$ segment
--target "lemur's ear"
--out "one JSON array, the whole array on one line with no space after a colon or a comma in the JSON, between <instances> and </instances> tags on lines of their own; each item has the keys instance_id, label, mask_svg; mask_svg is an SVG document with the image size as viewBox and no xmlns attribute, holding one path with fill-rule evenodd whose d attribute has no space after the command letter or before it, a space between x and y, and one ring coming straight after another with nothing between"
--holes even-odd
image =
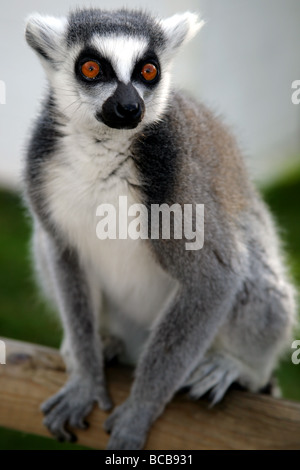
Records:
<instances>
[{"instance_id":1,"label":"lemur's ear","mask_svg":"<svg viewBox=\"0 0 300 470\"><path fill-rule=\"evenodd\" d=\"M171 54L177 50L180 46L187 42L194 37L204 24L204 20L199 20L198 14L187 12L182 14L176 14L166 19L161 21L160 24L163 29L165 36L167 40L167 48Z\"/></svg>"},{"instance_id":2,"label":"lemur's ear","mask_svg":"<svg viewBox=\"0 0 300 470\"><path fill-rule=\"evenodd\" d=\"M67 22L67 18L57 18L49 16L43 16L36 13L29 16L26 22L25 36L28 43L38 54L41 57L47 60L55 61L61 46L61 40L66 28Z\"/></svg>"}]
</instances>

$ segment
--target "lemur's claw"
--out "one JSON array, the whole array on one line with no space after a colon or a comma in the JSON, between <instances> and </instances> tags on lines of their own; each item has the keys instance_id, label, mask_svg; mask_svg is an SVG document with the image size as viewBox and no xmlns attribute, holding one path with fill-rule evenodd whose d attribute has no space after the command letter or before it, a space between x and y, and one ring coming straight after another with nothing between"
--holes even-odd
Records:
<instances>
[{"instance_id":1,"label":"lemur's claw","mask_svg":"<svg viewBox=\"0 0 300 470\"><path fill-rule=\"evenodd\" d=\"M58 393L51 397L41 405L41 410L45 416L43 423L48 429L58 440L62 441L75 442L77 438L75 434L71 432L69 428L87 429L89 425L85 420L86 416L90 413L96 401L103 410L107 410L112 407L112 403L104 385L102 387L95 385L94 380L87 380L80 377L70 379L67 383Z\"/></svg>"}]
</instances>

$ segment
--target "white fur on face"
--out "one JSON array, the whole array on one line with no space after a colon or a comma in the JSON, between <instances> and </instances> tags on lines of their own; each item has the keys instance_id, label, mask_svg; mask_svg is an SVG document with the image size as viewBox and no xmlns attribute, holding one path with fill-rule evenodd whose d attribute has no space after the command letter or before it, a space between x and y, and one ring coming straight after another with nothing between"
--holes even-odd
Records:
<instances>
[{"instance_id":1,"label":"white fur on face","mask_svg":"<svg viewBox=\"0 0 300 470\"><path fill-rule=\"evenodd\" d=\"M142 58L146 51L148 45L146 39L135 37L135 38L123 36L117 36L113 35L108 37L100 37L95 35L92 41L93 46L108 60L109 60L119 80L126 84L130 82L131 75L135 64L138 60Z\"/></svg>"},{"instance_id":2,"label":"white fur on face","mask_svg":"<svg viewBox=\"0 0 300 470\"><path fill-rule=\"evenodd\" d=\"M119 80L126 84L130 82L133 70L137 61L143 59L148 48L148 43L145 38L135 37L130 37L119 35L114 35L107 37L103 37L96 34L93 39L92 44L111 64ZM168 99L170 83L170 76L167 64L162 64L162 77L160 82L156 89L152 90L148 93L146 88L141 83L133 82L133 85L138 93L145 103L145 116L137 131L140 130L141 126L155 122L160 119L166 107Z\"/></svg>"},{"instance_id":3,"label":"white fur on face","mask_svg":"<svg viewBox=\"0 0 300 470\"><path fill-rule=\"evenodd\" d=\"M68 19L62 18L44 17L35 13L28 20L26 30L26 38L30 45L39 53L40 48L53 60L49 62L45 57L38 54L45 69L55 95L57 105L65 121L72 124L75 128L84 129L89 133L98 134L107 133L109 128L96 120L96 113L100 111L104 103L115 91L118 83L102 83L88 90L82 88L78 83L74 74L74 64L83 44L74 44L71 50L66 50L65 35ZM203 26L203 21L198 21L197 15L188 12L181 15L175 15L165 20L157 20L159 25L164 31L167 41L159 52L159 56L161 68L161 79L158 85L152 90L147 89L142 83L134 80L133 85L145 103L145 114L143 120L136 129L137 133L145 125L156 122L161 119L168 102L170 83L170 68L174 54L179 47L190 39ZM144 57L148 47L147 38L113 34L107 37L96 33L92 39L92 44L112 65L119 80L126 84L130 82L135 63Z\"/></svg>"},{"instance_id":4,"label":"white fur on face","mask_svg":"<svg viewBox=\"0 0 300 470\"><path fill-rule=\"evenodd\" d=\"M48 74L55 90L58 105L62 113L78 128L84 127L87 131L98 135L107 131L107 126L96 120L96 113L102 110L103 103L116 91L117 83L100 83L89 90L81 88L73 74L75 60L83 46L75 45L62 62L59 70ZM174 50L178 48L180 44L194 34L196 30L200 28L202 24L196 22L196 16L191 14L177 15L165 21L162 24L168 39L168 46L160 52L161 72L161 79L159 84L151 91L138 81L134 81L133 85L145 104L145 114L143 120L136 129L137 133L145 125L156 122L162 117L168 102L170 83L170 68ZM111 63L118 79L125 84L130 83L135 64L145 56L149 45L146 38L112 34L108 36L102 36L96 33L93 37L91 43L96 50Z\"/></svg>"},{"instance_id":5,"label":"white fur on face","mask_svg":"<svg viewBox=\"0 0 300 470\"><path fill-rule=\"evenodd\" d=\"M95 119L96 112L101 111L103 104L115 91L117 87L117 82L101 83L88 89L81 87L73 73L75 60L82 49L82 45L76 45L69 52L60 66L59 70L54 70L48 76L55 92L57 106L63 115L67 117L67 121L79 129L84 129L89 133L99 135L107 132L109 128ZM146 39L119 36L103 37L96 35L93 41L93 45L112 65L119 80L125 83L130 82L133 70L137 61L143 58L148 47ZM170 75L167 64L162 63L161 80L156 89L150 90L141 83L133 81L133 85L145 104L145 115L143 120L133 132L139 132L143 126L158 121L164 111L167 104L170 84Z\"/></svg>"}]
</instances>

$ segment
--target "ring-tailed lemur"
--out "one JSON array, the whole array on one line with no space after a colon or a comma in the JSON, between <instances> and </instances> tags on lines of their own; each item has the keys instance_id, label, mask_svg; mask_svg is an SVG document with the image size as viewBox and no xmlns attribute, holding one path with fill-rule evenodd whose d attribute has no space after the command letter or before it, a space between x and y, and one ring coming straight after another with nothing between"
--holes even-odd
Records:
<instances>
[{"instance_id":1,"label":"ring-tailed lemur","mask_svg":"<svg viewBox=\"0 0 300 470\"><path fill-rule=\"evenodd\" d=\"M172 60L178 49L202 27L195 14L187 13L160 20L142 12L122 10L111 12L94 9L81 9L62 19L32 15L27 22L26 38L30 46L36 51L48 77L49 91L34 129L28 149L25 172L26 196L34 221L34 250L36 263L43 285L60 312L64 329L63 351L70 374L67 384L54 396L42 405L46 425L57 438L69 440L74 436L69 428L86 426L84 420L96 401L104 411L112 406L106 387L103 365L103 343L98 331L118 337L124 342L124 361L137 363L135 378L129 398L106 420L106 430L111 433L108 449L139 449L143 447L150 426L178 390L188 385L192 397L199 397L210 391L214 402L219 401L232 383L237 382L255 392L268 382L280 355L288 343L295 314L294 290L286 274L272 218L250 182L234 140L229 132L207 108L173 89L170 84ZM152 204L205 204L205 240L202 250L185 250L185 239L97 239L97 206L102 203L118 204L119 195L127 196L129 204L142 203L149 209Z\"/></svg>"}]
</instances>

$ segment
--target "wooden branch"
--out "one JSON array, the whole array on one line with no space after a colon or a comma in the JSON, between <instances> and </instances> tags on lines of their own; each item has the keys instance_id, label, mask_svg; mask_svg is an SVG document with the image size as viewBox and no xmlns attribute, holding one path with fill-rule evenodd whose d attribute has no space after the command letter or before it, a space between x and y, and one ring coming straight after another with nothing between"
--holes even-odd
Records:
<instances>
[{"instance_id":1,"label":"wooden branch","mask_svg":"<svg viewBox=\"0 0 300 470\"><path fill-rule=\"evenodd\" d=\"M300 449L300 403L278 400L271 397L235 391L230 391L222 403L210 409L206 400L191 402L185 395L179 395L168 405L166 410L153 426L148 439L146 448L154 450L232 449ZM43 418L39 408L42 402L57 391L66 382L66 375L62 359L56 350L40 346L4 339L7 351L6 365L0 365L0 426L49 437L51 436L41 422ZM108 414L95 408L88 419L91 425L88 431L77 431L78 443L94 448L105 449L109 437L103 430L103 423ZM115 405L120 404L128 395L132 379L132 370L119 366L108 368L108 382Z\"/></svg>"}]
</instances>

